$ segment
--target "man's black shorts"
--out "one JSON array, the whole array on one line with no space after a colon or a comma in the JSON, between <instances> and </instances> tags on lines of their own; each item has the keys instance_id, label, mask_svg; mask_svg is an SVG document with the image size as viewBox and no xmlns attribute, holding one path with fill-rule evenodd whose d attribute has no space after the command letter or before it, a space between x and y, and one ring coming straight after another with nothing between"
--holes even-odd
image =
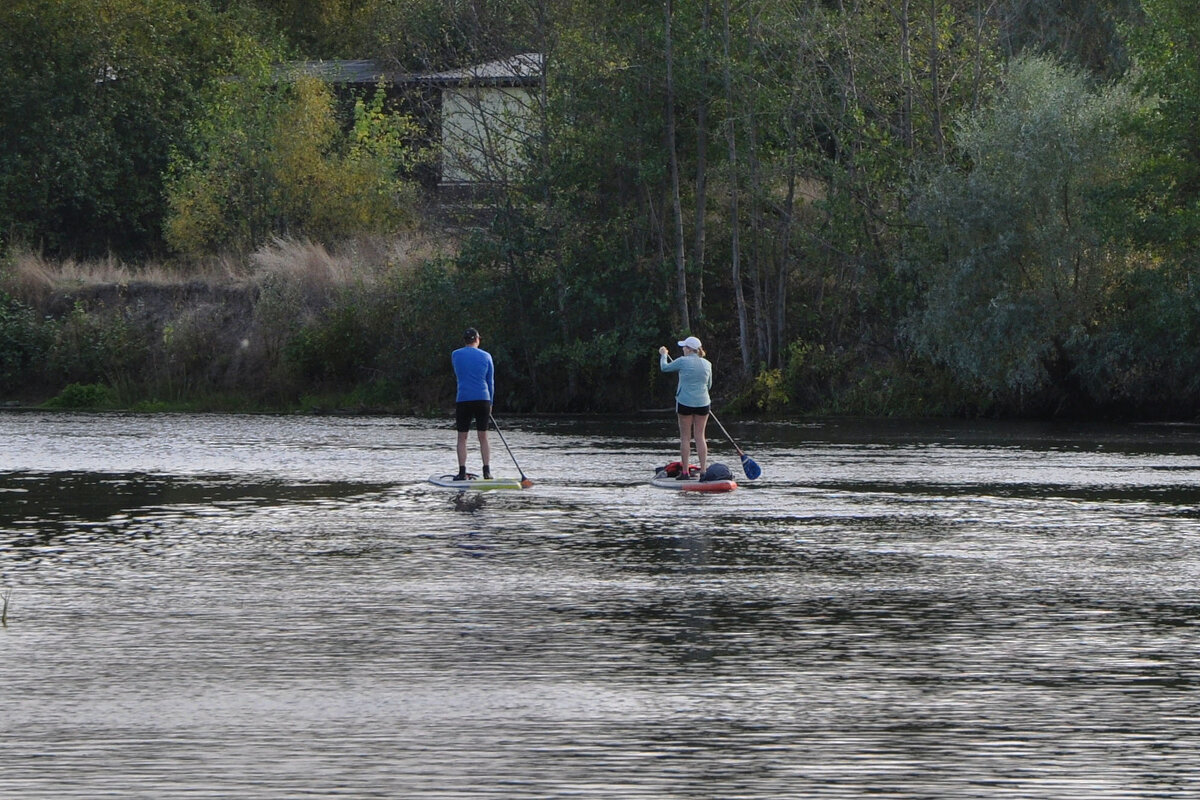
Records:
<instances>
[{"instance_id":1,"label":"man's black shorts","mask_svg":"<svg viewBox=\"0 0 1200 800\"><path fill-rule=\"evenodd\" d=\"M471 428L471 421L475 422L477 430L484 431L488 429L492 405L490 401L481 400L465 401L456 403L456 428L458 432L468 432Z\"/></svg>"}]
</instances>

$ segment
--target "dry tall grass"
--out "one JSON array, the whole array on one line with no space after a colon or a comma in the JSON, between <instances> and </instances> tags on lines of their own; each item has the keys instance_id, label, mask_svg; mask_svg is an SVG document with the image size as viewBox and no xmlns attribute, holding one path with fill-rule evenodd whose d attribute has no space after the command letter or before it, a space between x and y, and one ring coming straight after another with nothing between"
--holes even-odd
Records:
<instances>
[{"instance_id":1,"label":"dry tall grass","mask_svg":"<svg viewBox=\"0 0 1200 800\"><path fill-rule=\"evenodd\" d=\"M250 260L254 277L261 280L274 279L315 289L347 285L354 279L355 269L349 258L333 255L322 244L309 241L275 237L252 254Z\"/></svg>"},{"instance_id":2,"label":"dry tall grass","mask_svg":"<svg viewBox=\"0 0 1200 800\"><path fill-rule=\"evenodd\" d=\"M66 293L96 286L142 284L160 286L173 286L197 281L212 285L226 285L245 282L247 271L228 259L215 259L188 271L158 263L131 265L111 256L102 259L88 260L69 259L54 261L35 251L18 249L10 252L6 263L0 266L0 289L23 300L35 303L54 293Z\"/></svg>"},{"instance_id":3,"label":"dry tall grass","mask_svg":"<svg viewBox=\"0 0 1200 800\"><path fill-rule=\"evenodd\" d=\"M356 283L370 285L389 272L411 270L424 261L454 254L457 244L454 240L410 233L402 236L366 237L348 241L331 249L310 240L276 237L245 258L218 256L185 267L158 263L132 265L111 256L93 260L51 260L36 251L14 248L0 264L0 289L13 296L35 304L54 293L67 293L94 286L140 284L168 286L200 283L212 286L243 286L272 279L298 284L309 290L327 290Z\"/></svg>"}]
</instances>

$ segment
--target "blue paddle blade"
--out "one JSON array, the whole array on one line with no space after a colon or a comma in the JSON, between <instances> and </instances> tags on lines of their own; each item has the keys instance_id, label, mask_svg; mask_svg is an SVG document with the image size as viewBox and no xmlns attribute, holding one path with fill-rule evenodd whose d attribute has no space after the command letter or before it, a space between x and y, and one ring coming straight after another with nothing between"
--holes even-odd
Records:
<instances>
[{"instance_id":1,"label":"blue paddle blade","mask_svg":"<svg viewBox=\"0 0 1200 800\"><path fill-rule=\"evenodd\" d=\"M755 461L745 454L741 454L741 459L745 475L748 479L753 480L761 476L761 469Z\"/></svg>"}]
</instances>

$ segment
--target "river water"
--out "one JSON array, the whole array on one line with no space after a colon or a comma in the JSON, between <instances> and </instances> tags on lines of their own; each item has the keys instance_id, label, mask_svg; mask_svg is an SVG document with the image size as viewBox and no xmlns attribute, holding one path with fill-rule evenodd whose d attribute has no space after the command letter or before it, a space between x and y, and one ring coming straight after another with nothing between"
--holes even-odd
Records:
<instances>
[{"instance_id":1,"label":"river water","mask_svg":"<svg viewBox=\"0 0 1200 800\"><path fill-rule=\"evenodd\" d=\"M671 418L500 420L512 453L535 486L525 492L450 493L423 480L454 468L453 433L445 421L401 418L40 414L0 413L0 588L8 597L6 625L0 629L0 798L76 798L1067 798L1196 797L1200 783L1200 427L1186 426L1066 427L993 423L725 423L764 473L728 495L698 496L654 489L644 482L675 451ZM712 454L743 478L737 458L717 428ZM495 433L492 462L500 476L518 472Z\"/></svg>"}]
</instances>

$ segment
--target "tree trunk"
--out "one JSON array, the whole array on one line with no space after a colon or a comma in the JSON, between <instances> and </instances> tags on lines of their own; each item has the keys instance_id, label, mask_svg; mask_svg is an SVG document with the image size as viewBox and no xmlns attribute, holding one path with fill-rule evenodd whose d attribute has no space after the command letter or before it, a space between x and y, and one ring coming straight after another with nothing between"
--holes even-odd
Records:
<instances>
[{"instance_id":1,"label":"tree trunk","mask_svg":"<svg viewBox=\"0 0 1200 800\"><path fill-rule=\"evenodd\" d=\"M771 358L771 340L767 309L768 297L764 268L763 203L762 173L759 155L758 130L755 99L752 92L742 92L747 101L744 116L747 126L749 180L750 184L750 230L752 235L751 250L751 282L755 339L754 364ZM758 20L752 2L748 8L749 26L748 30L750 58L751 63L756 62L758 47Z\"/></svg>"},{"instance_id":2,"label":"tree trunk","mask_svg":"<svg viewBox=\"0 0 1200 800\"><path fill-rule=\"evenodd\" d=\"M666 104L666 132L670 171L672 212L673 216L674 253L676 272L676 295L680 320L680 331L691 333L688 302L686 264L683 221L680 192L680 183L678 157L676 142L675 105L672 41L672 0L665 0L665 15Z\"/></svg>"},{"instance_id":3,"label":"tree trunk","mask_svg":"<svg viewBox=\"0 0 1200 800\"><path fill-rule=\"evenodd\" d=\"M903 141L907 151L911 154L914 148L913 103L914 88L913 83L910 26L910 0L901 0L899 10L901 73L903 98L902 102L901 123Z\"/></svg>"},{"instance_id":4,"label":"tree trunk","mask_svg":"<svg viewBox=\"0 0 1200 800\"><path fill-rule=\"evenodd\" d=\"M774 365L780 368L784 367L786 320L787 285L790 277L791 248L795 216L795 201L797 177L797 161L796 157L799 125L797 118L798 94L793 90L791 106L789 111L788 150L787 192L782 211L780 239L781 243L776 289L775 328L775 340L777 344Z\"/></svg>"},{"instance_id":5,"label":"tree trunk","mask_svg":"<svg viewBox=\"0 0 1200 800\"><path fill-rule=\"evenodd\" d=\"M709 59L704 55L700 64L700 81L701 91L697 109L697 143L693 251L692 309L698 321L703 321L707 188L708 105L707 87ZM705 0L702 15L702 40L707 42L711 16L711 4L709 0Z\"/></svg>"},{"instance_id":6,"label":"tree trunk","mask_svg":"<svg viewBox=\"0 0 1200 800\"><path fill-rule=\"evenodd\" d=\"M734 97L731 62L730 0L723 0L723 23L724 83L727 110L726 133L729 154L730 172L731 278L734 290L739 332L739 343L742 360L743 375L749 377L751 370L751 359L746 302L742 286L741 269L738 174L736 119L733 110L737 105Z\"/></svg>"},{"instance_id":7,"label":"tree trunk","mask_svg":"<svg viewBox=\"0 0 1200 800\"><path fill-rule=\"evenodd\" d=\"M930 17L929 21L930 43L931 119L933 140L939 157L945 158L945 145L942 120L942 103L940 77L940 49L939 30L937 22L938 16L938 0L930 0Z\"/></svg>"}]
</instances>

